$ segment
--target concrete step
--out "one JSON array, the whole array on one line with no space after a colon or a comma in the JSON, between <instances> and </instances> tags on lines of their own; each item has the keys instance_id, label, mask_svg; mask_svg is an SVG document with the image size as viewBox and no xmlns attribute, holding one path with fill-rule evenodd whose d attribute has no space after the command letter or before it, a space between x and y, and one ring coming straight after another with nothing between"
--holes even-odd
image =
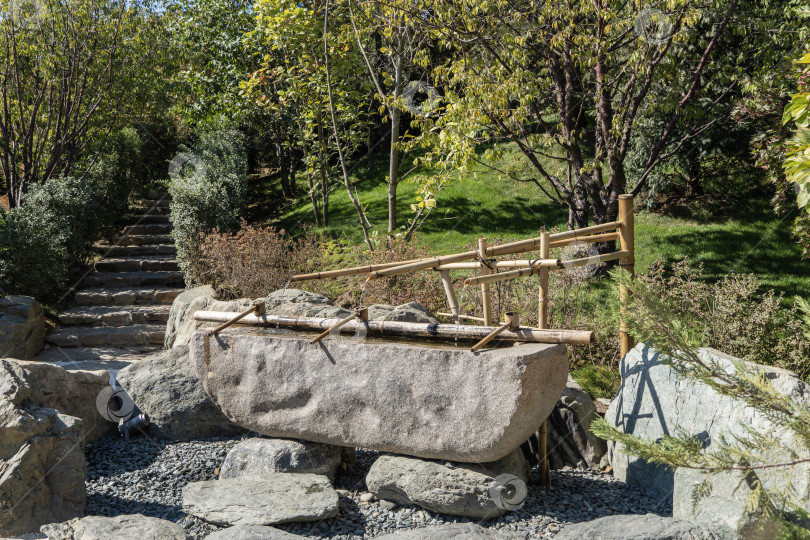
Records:
<instances>
[{"instance_id":1,"label":"concrete step","mask_svg":"<svg viewBox=\"0 0 810 540\"><path fill-rule=\"evenodd\" d=\"M167 206L157 206L147 205L143 206L139 204L134 204L129 206L130 212L135 214L158 215L166 215L170 214L170 208Z\"/></svg>"},{"instance_id":2,"label":"concrete step","mask_svg":"<svg viewBox=\"0 0 810 540\"><path fill-rule=\"evenodd\" d=\"M139 257L105 258L95 263L95 270L98 272L128 272L151 271L179 271L179 262L172 256L155 256L150 258Z\"/></svg>"},{"instance_id":3,"label":"concrete step","mask_svg":"<svg viewBox=\"0 0 810 540\"><path fill-rule=\"evenodd\" d=\"M173 228L172 224L139 224L137 225L130 225L125 227L123 231L123 235L167 235L172 232Z\"/></svg>"},{"instance_id":4,"label":"concrete step","mask_svg":"<svg viewBox=\"0 0 810 540\"><path fill-rule=\"evenodd\" d=\"M161 351L161 345L147 345L135 347L93 347L85 348L79 347L63 348L45 344L45 349L33 359L54 364L69 370L107 370L115 373L133 363L141 360L147 355Z\"/></svg>"},{"instance_id":5,"label":"concrete step","mask_svg":"<svg viewBox=\"0 0 810 540\"><path fill-rule=\"evenodd\" d=\"M136 272L92 272L84 278L83 285L86 287L92 287L97 286L114 288L156 285L183 286L184 282L183 273L178 271L138 271Z\"/></svg>"},{"instance_id":6,"label":"concrete step","mask_svg":"<svg viewBox=\"0 0 810 540\"><path fill-rule=\"evenodd\" d=\"M120 246L137 246L157 244L173 244L173 239L168 235L142 235L124 234L115 241L115 245Z\"/></svg>"},{"instance_id":7,"label":"concrete step","mask_svg":"<svg viewBox=\"0 0 810 540\"><path fill-rule=\"evenodd\" d=\"M135 206L141 208L145 208L149 209L154 208L169 208L170 206L171 200L167 198L168 199L156 200L151 200L145 199L139 200L135 202Z\"/></svg>"},{"instance_id":8,"label":"concrete step","mask_svg":"<svg viewBox=\"0 0 810 540\"><path fill-rule=\"evenodd\" d=\"M59 314L58 319L61 327L80 326L108 326L113 327L128 326L136 324L159 323L166 323L169 317L171 305L156 305L108 306L93 306L73 307Z\"/></svg>"},{"instance_id":9,"label":"concrete step","mask_svg":"<svg viewBox=\"0 0 810 540\"><path fill-rule=\"evenodd\" d=\"M131 346L158 345L163 343L166 329L165 325L155 325L144 324L131 326L113 327L75 327L59 329L44 338L47 343L59 347L76 347Z\"/></svg>"},{"instance_id":10,"label":"concrete step","mask_svg":"<svg viewBox=\"0 0 810 540\"><path fill-rule=\"evenodd\" d=\"M152 190L147 194L146 199L149 200L173 200L168 192L169 191L161 190Z\"/></svg>"},{"instance_id":11,"label":"concrete step","mask_svg":"<svg viewBox=\"0 0 810 540\"><path fill-rule=\"evenodd\" d=\"M94 250L106 257L142 257L157 256L161 255L166 256L176 256L176 247L172 244L143 245L141 246L120 246L101 243L94 245Z\"/></svg>"},{"instance_id":12,"label":"concrete step","mask_svg":"<svg viewBox=\"0 0 810 540\"><path fill-rule=\"evenodd\" d=\"M116 305L123 306L137 304L141 305L152 304L171 304L178 295L183 292L184 288L175 288L156 286L150 287L112 288L99 287L82 289L76 292L74 300L77 305Z\"/></svg>"},{"instance_id":13,"label":"concrete step","mask_svg":"<svg viewBox=\"0 0 810 540\"><path fill-rule=\"evenodd\" d=\"M156 224L170 224L170 220L169 215L135 213L130 215L129 225Z\"/></svg>"}]
</instances>

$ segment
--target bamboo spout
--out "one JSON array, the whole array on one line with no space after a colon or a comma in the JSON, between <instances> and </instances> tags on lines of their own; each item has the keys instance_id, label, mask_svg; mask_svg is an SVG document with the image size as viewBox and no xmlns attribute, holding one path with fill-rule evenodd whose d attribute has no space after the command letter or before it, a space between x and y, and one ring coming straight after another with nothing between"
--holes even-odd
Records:
<instances>
[{"instance_id":1,"label":"bamboo spout","mask_svg":"<svg viewBox=\"0 0 810 540\"><path fill-rule=\"evenodd\" d=\"M310 343L314 344L319 342L333 331L338 329L356 318L362 321L368 321L368 308L359 308L351 315L339 321L320 334L316 337L312 339Z\"/></svg>"},{"instance_id":2,"label":"bamboo spout","mask_svg":"<svg viewBox=\"0 0 810 540\"><path fill-rule=\"evenodd\" d=\"M505 314L507 322L494 330L483 339L471 347L470 351L474 353L482 348L493 339L505 330L509 329L513 330L519 327L519 316L514 312L508 312Z\"/></svg>"},{"instance_id":3,"label":"bamboo spout","mask_svg":"<svg viewBox=\"0 0 810 540\"><path fill-rule=\"evenodd\" d=\"M235 317L212 330L211 333L216 334L247 316L255 312L256 316L264 315L266 311L266 305L264 299L259 299L252 302L251 308L239 314Z\"/></svg>"}]
</instances>

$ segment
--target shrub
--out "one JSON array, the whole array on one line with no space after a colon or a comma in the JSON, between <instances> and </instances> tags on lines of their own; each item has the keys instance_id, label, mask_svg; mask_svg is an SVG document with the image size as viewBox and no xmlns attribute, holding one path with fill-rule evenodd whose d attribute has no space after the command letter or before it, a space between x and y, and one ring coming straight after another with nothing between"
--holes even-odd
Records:
<instances>
[{"instance_id":1,"label":"shrub","mask_svg":"<svg viewBox=\"0 0 810 540\"><path fill-rule=\"evenodd\" d=\"M173 233L181 266L185 269L191 263L192 255L196 249L195 244L201 232L229 232L237 230L246 207L247 167L240 133L235 130L224 129L210 131L202 134L193 148L173 159L172 178L169 189L172 198L171 207L171 217L174 228Z\"/></svg>"}]
</instances>

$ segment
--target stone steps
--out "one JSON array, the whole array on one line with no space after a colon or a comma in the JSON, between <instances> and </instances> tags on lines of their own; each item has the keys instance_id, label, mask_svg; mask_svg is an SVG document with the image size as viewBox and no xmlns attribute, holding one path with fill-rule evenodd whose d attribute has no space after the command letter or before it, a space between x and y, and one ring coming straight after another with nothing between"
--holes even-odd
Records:
<instances>
[{"instance_id":1,"label":"stone steps","mask_svg":"<svg viewBox=\"0 0 810 540\"><path fill-rule=\"evenodd\" d=\"M130 214L130 225L155 224L169 224L171 223L169 215L163 214Z\"/></svg>"},{"instance_id":2,"label":"stone steps","mask_svg":"<svg viewBox=\"0 0 810 540\"><path fill-rule=\"evenodd\" d=\"M139 246L157 244L173 244L173 240L170 235L162 234L147 234L143 235L129 234L124 234L115 241L115 246Z\"/></svg>"},{"instance_id":3,"label":"stone steps","mask_svg":"<svg viewBox=\"0 0 810 540\"><path fill-rule=\"evenodd\" d=\"M172 244L161 244L133 246L123 246L107 244L95 244L94 250L106 257L143 257L163 255L166 256L176 256L176 247Z\"/></svg>"},{"instance_id":4,"label":"stone steps","mask_svg":"<svg viewBox=\"0 0 810 540\"><path fill-rule=\"evenodd\" d=\"M58 318L60 327L85 326L109 326L113 327L128 326L139 324L158 323L167 323L172 306L161 304L151 305L103 306L81 306L73 307L59 314Z\"/></svg>"},{"instance_id":5,"label":"stone steps","mask_svg":"<svg viewBox=\"0 0 810 540\"><path fill-rule=\"evenodd\" d=\"M104 305L111 304L115 305L152 304L171 304L178 295L183 292L185 288L174 288L153 286L151 287L111 288L102 288L102 287L82 289L75 293L74 302L79 305Z\"/></svg>"},{"instance_id":6,"label":"stone steps","mask_svg":"<svg viewBox=\"0 0 810 540\"><path fill-rule=\"evenodd\" d=\"M130 205L130 212L134 214L147 215L164 215L168 216L170 213L170 208L167 206L151 206L147 205L143 206L139 204Z\"/></svg>"},{"instance_id":7,"label":"stone steps","mask_svg":"<svg viewBox=\"0 0 810 540\"><path fill-rule=\"evenodd\" d=\"M139 200L134 203L136 207L141 208L149 208L147 209L156 208L162 208L169 209L171 201L170 199L164 199L160 200Z\"/></svg>"},{"instance_id":8,"label":"stone steps","mask_svg":"<svg viewBox=\"0 0 810 540\"><path fill-rule=\"evenodd\" d=\"M129 225L124 228L123 233L125 235L167 235L171 233L173 229L172 224L138 224L136 225Z\"/></svg>"},{"instance_id":9,"label":"stone steps","mask_svg":"<svg viewBox=\"0 0 810 540\"><path fill-rule=\"evenodd\" d=\"M86 276L83 282L84 286L93 287L98 286L110 288L138 287L142 286L157 285L182 286L184 283L184 278L182 272L176 271L146 271L124 272L103 272L95 271Z\"/></svg>"},{"instance_id":10,"label":"stone steps","mask_svg":"<svg viewBox=\"0 0 810 540\"><path fill-rule=\"evenodd\" d=\"M159 345L163 343L166 329L165 325L155 325L144 324L139 325L116 327L75 327L59 329L44 338L47 343L59 347L94 347L111 346L115 347L152 345Z\"/></svg>"},{"instance_id":11,"label":"stone steps","mask_svg":"<svg viewBox=\"0 0 810 540\"><path fill-rule=\"evenodd\" d=\"M55 364L67 370L108 370L116 372L131 364L140 360L145 356L159 351L162 347L158 345L148 345L133 347L97 347L79 348L75 347L63 348L46 345L46 349L36 356L33 360Z\"/></svg>"},{"instance_id":12,"label":"stone steps","mask_svg":"<svg viewBox=\"0 0 810 540\"><path fill-rule=\"evenodd\" d=\"M94 267L97 272L129 272L152 271L179 271L179 263L173 256L155 256L150 258L144 257L132 257L110 258L101 259L95 263Z\"/></svg>"},{"instance_id":13,"label":"stone steps","mask_svg":"<svg viewBox=\"0 0 810 540\"><path fill-rule=\"evenodd\" d=\"M168 191L156 190L152 190L147 194L146 199L149 200L167 200L171 201L172 199Z\"/></svg>"}]
</instances>

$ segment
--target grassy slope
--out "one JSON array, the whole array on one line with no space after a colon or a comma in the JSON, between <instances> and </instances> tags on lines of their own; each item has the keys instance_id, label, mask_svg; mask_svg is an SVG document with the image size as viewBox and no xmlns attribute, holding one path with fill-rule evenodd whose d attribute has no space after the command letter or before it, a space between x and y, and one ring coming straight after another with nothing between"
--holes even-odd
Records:
<instances>
[{"instance_id":1,"label":"grassy slope","mask_svg":"<svg viewBox=\"0 0 810 540\"><path fill-rule=\"evenodd\" d=\"M706 277L714 280L732 272L755 274L767 288L773 288L788 295L810 295L810 264L800 259L799 250L790 237L790 219L780 220L765 208L739 209L739 215L722 219L695 220L638 212L636 220L636 269L643 272L655 261L675 262L687 257L694 263L703 263ZM438 197L438 206L420 230L420 237L438 254L453 253L481 236L519 238L534 236L542 227L564 229L568 212L550 200L533 184L504 179L482 172L443 188ZM362 165L353 176L362 203L375 230L384 234L387 222L386 160L381 156L370 171ZM356 213L340 183L331 194L329 233L356 242L362 242ZM302 197L269 222L294 232L299 224L315 224L308 198ZM401 223L413 216L410 205L414 202L417 186L406 179L400 186L398 205ZM506 155L502 160L515 162L515 155ZM405 168L411 160L405 160Z\"/></svg>"}]
</instances>

